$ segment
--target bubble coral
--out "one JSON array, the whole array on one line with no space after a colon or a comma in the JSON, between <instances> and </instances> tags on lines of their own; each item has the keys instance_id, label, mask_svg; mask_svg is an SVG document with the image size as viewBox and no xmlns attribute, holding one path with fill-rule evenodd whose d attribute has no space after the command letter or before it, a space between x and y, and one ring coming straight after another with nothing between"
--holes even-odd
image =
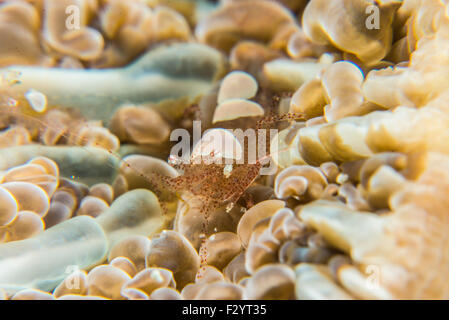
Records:
<instances>
[{"instance_id":1,"label":"bubble coral","mask_svg":"<svg viewBox=\"0 0 449 320\"><path fill-rule=\"evenodd\" d=\"M0 246L1 256L0 266L2 277L0 281L0 286L8 291L15 292L24 288L35 288L47 290L51 290L61 282L66 276L66 267L76 265L83 269L95 266L102 262L107 254L108 248L113 246L131 234L150 236L154 232L159 231L164 224L160 207L157 199L151 191L139 189L129 192L117 199L109 209L102 215L95 219L85 216L76 217L63 222L49 229L34 237L25 240L9 242ZM33 271L29 271L29 261L33 261ZM52 261L52 270L48 269L48 261ZM74 249L67 251L67 246ZM113 291L113 297L118 295ZM117 268L120 272L127 273Z\"/></svg>"},{"instance_id":2,"label":"bubble coral","mask_svg":"<svg viewBox=\"0 0 449 320\"><path fill-rule=\"evenodd\" d=\"M446 273L437 271L431 274L428 273L428 267L422 264L434 265L435 261L440 259L441 250L428 244L438 238L439 230L445 229L445 223L441 222L444 203L441 193L444 189L445 179L440 179L444 174L448 156L435 153L424 153L409 163L408 171L416 177L414 181L408 181L392 195L389 202L391 210L388 214L380 216L367 212L356 212L336 203L319 201L306 206L301 211L300 215L305 223L319 229L327 240L335 246L348 253L355 262L363 266L372 265L379 269L380 277L381 298L390 297L402 298L427 297L444 297L444 286L435 283L435 277L441 277ZM350 292L367 289L362 286L347 287ZM366 278L366 272L365 268L359 268ZM351 228L354 224L358 224L358 228ZM418 261L423 263L414 263Z\"/></svg>"},{"instance_id":3,"label":"bubble coral","mask_svg":"<svg viewBox=\"0 0 449 320\"><path fill-rule=\"evenodd\" d=\"M122 66L126 64L147 49L151 44L169 40L187 40L190 36L190 28L186 20L182 15L168 7L162 6L157 6L153 9L146 4L140 1L124 1L107 0L99 13L100 26L109 41L101 56L91 64L98 68L102 68Z\"/></svg>"},{"instance_id":4,"label":"bubble coral","mask_svg":"<svg viewBox=\"0 0 449 320\"><path fill-rule=\"evenodd\" d=\"M159 144L167 141L170 133L170 126L167 122L157 111L145 106L122 106L115 114L111 121L111 129L118 137L122 141L129 141L141 144Z\"/></svg>"},{"instance_id":5,"label":"bubble coral","mask_svg":"<svg viewBox=\"0 0 449 320\"><path fill-rule=\"evenodd\" d=\"M218 232L209 237L204 244L206 255L206 260L209 265L214 266L221 270L236 256L240 253L241 249L241 244L237 234L230 232Z\"/></svg>"},{"instance_id":6,"label":"bubble coral","mask_svg":"<svg viewBox=\"0 0 449 320\"><path fill-rule=\"evenodd\" d=\"M296 297L301 300L352 300L351 296L347 293L334 282L330 270L325 266L305 263L301 263L295 268L296 281L302 285L296 285L295 289Z\"/></svg>"},{"instance_id":7,"label":"bubble coral","mask_svg":"<svg viewBox=\"0 0 449 320\"><path fill-rule=\"evenodd\" d=\"M35 288L50 291L60 283L66 276L66 268L70 265L77 265L81 268L92 266L95 262L100 262L106 253L107 243L104 232L94 219L89 217L77 217L59 224L47 230L32 238L19 241L15 241L0 245L1 257L0 267L2 271L2 277L0 281L0 286L10 293L14 293L24 289ZM64 248L68 241L76 250L68 251ZM53 261L51 271L48 267L49 261ZM20 255L22 261L19 265L17 260ZM59 245L55 243L54 239L59 239ZM31 262L33 265L33 269L28 268Z\"/></svg>"},{"instance_id":8,"label":"bubble coral","mask_svg":"<svg viewBox=\"0 0 449 320\"><path fill-rule=\"evenodd\" d=\"M174 288L176 285L171 271L166 269L160 268L146 268L137 274L130 280L125 283L121 289L123 293L130 289L137 289L141 290L150 296L154 290L161 288L168 287Z\"/></svg>"},{"instance_id":9,"label":"bubble coral","mask_svg":"<svg viewBox=\"0 0 449 320\"><path fill-rule=\"evenodd\" d=\"M231 283L225 280L222 273L214 267L205 264L198 273L194 283L189 284L182 289L181 295L184 300L240 300L244 298L243 288L239 285Z\"/></svg>"},{"instance_id":10,"label":"bubble coral","mask_svg":"<svg viewBox=\"0 0 449 320\"><path fill-rule=\"evenodd\" d=\"M87 196L85 197L84 197L79 206L79 208L76 213L76 215L87 215L95 218L96 217L106 210L109 206L105 200L95 197L91 196Z\"/></svg>"},{"instance_id":11,"label":"bubble coral","mask_svg":"<svg viewBox=\"0 0 449 320\"><path fill-rule=\"evenodd\" d=\"M30 144L31 142L31 138L30 134L26 128L19 126L11 126L11 127L7 129L2 131L0 134L0 146L1 148L5 148L14 146Z\"/></svg>"},{"instance_id":12,"label":"bubble coral","mask_svg":"<svg viewBox=\"0 0 449 320\"><path fill-rule=\"evenodd\" d=\"M110 261L110 265L120 269L124 271L133 278L137 273L137 269L133 262L129 259L121 256L115 258Z\"/></svg>"},{"instance_id":13,"label":"bubble coral","mask_svg":"<svg viewBox=\"0 0 449 320\"><path fill-rule=\"evenodd\" d=\"M60 4L83 4L82 37L102 31L107 43L99 56L81 57L62 37L67 29L49 35L49 17L62 9L57 6L45 13L18 1L0 6L0 38L17 40L22 52L11 63L56 65L55 69L12 66L1 70L0 167L0 242L0 275L0 298L115 299L146 300L153 299L440 299L448 296L445 262L448 165L448 59L442 52L449 51L447 1L394 0L276 1L228 0L216 5L190 1L100 1L66 1ZM242 143L228 149L208 139L215 134L227 141L238 142L229 129L240 125L275 128L280 130L269 146L277 167L277 177L259 177L262 164L234 164L248 155ZM190 129L197 118L203 120L208 131L189 157L170 157L168 162L142 154L164 158L172 125ZM223 78L226 65L224 57L210 46L227 53L232 72ZM0 50L0 65L11 57L9 45ZM22 34L1 32L11 28L4 21L14 21ZM39 19L43 21L44 46L39 45ZM37 9L49 8L50 0L35 5ZM67 272L67 265L78 265L82 270ZM47 84L41 81L43 74L51 81ZM301 113L300 119L286 112ZM269 111L279 115L263 117ZM135 63L125 66L141 53ZM53 297L40 291L53 291ZM110 126L114 136L101 122ZM121 66L115 69L93 69Z\"/></svg>"},{"instance_id":14,"label":"bubble coral","mask_svg":"<svg viewBox=\"0 0 449 320\"><path fill-rule=\"evenodd\" d=\"M65 295L58 298L57 300L111 300L106 298L98 296L88 295L69 294L67 295Z\"/></svg>"},{"instance_id":15,"label":"bubble coral","mask_svg":"<svg viewBox=\"0 0 449 320\"><path fill-rule=\"evenodd\" d=\"M145 266L145 259L151 244L150 240L147 237L134 235L136 236L130 236L122 240L112 247L109 253L108 259L110 262L114 259L119 257L123 257L127 258L134 264L138 271L144 270Z\"/></svg>"},{"instance_id":16,"label":"bubble coral","mask_svg":"<svg viewBox=\"0 0 449 320\"><path fill-rule=\"evenodd\" d=\"M3 239L4 242L15 241L31 238L44 230L44 223L42 219L39 215L34 212L30 211L20 211L14 221L10 224L1 230L4 234Z\"/></svg>"},{"instance_id":17,"label":"bubble coral","mask_svg":"<svg viewBox=\"0 0 449 320\"><path fill-rule=\"evenodd\" d=\"M58 187L59 169L56 163L50 159L43 157L34 157L25 164L23 165L14 167L6 171L2 179L3 183L12 182L28 182L40 187L46 192L49 197L53 195L57 187Z\"/></svg>"},{"instance_id":18,"label":"bubble coral","mask_svg":"<svg viewBox=\"0 0 449 320\"><path fill-rule=\"evenodd\" d=\"M182 300L182 298L179 292L174 289L165 287L163 288L159 288L153 291L149 298L151 300Z\"/></svg>"},{"instance_id":19,"label":"bubble coral","mask_svg":"<svg viewBox=\"0 0 449 320\"><path fill-rule=\"evenodd\" d=\"M229 56L229 61L230 65L233 70L242 70L249 73L254 76L258 79L262 78L261 73L262 75L261 69L265 63L282 57L281 52L269 48L265 45L255 41L245 40L243 41L239 41L231 50Z\"/></svg>"},{"instance_id":20,"label":"bubble coral","mask_svg":"<svg viewBox=\"0 0 449 320\"><path fill-rule=\"evenodd\" d=\"M44 219L45 226L47 229L68 219L71 218L78 206L78 200L73 190L63 187L55 191L50 201L50 207L48 212Z\"/></svg>"},{"instance_id":21,"label":"bubble coral","mask_svg":"<svg viewBox=\"0 0 449 320\"><path fill-rule=\"evenodd\" d=\"M239 118L248 117L259 117L264 116L264 109L257 103L244 99L231 99L226 101L219 104L215 110L212 122L213 123L232 120Z\"/></svg>"},{"instance_id":22,"label":"bubble coral","mask_svg":"<svg viewBox=\"0 0 449 320\"><path fill-rule=\"evenodd\" d=\"M245 293L248 299L255 300L275 300L273 299L286 300L293 299L295 286L294 283L295 276L293 270L285 266L277 264L271 264L260 268L248 281L245 289Z\"/></svg>"},{"instance_id":23,"label":"bubble coral","mask_svg":"<svg viewBox=\"0 0 449 320\"><path fill-rule=\"evenodd\" d=\"M244 72L238 71L234 71L226 75L226 76L222 81L218 94L218 102L219 104L227 100L232 99L249 99L253 98L256 94L258 90L258 85L256 80L249 74Z\"/></svg>"},{"instance_id":24,"label":"bubble coral","mask_svg":"<svg viewBox=\"0 0 449 320\"><path fill-rule=\"evenodd\" d=\"M295 61L287 59L278 59L270 61L264 64L263 69L263 75L270 85L271 88L275 91L281 92L286 91L294 92L306 82L315 78L320 72L323 69L330 63L326 57L320 60Z\"/></svg>"},{"instance_id":25,"label":"bubble coral","mask_svg":"<svg viewBox=\"0 0 449 320\"><path fill-rule=\"evenodd\" d=\"M315 43L308 38L302 28L298 27L298 29L288 38L288 42L285 49L288 54L291 58L297 59L309 57L315 57L317 58L327 51L328 47Z\"/></svg>"},{"instance_id":26,"label":"bubble coral","mask_svg":"<svg viewBox=\"0 0 449 320\"><path fill-rule=\"evenodd\" d=\"M294 156L300 155L298 161L305 161L310 164L318 165L324 162L335 160L340 161L354 161L370 157L375 153L388 151L403 152L410 152L414 150L437 150L446 151L447 147L444 141L447 117L446 113L437 107L429 107L418 109L399 106L392 111L376 111L360 117L352 117L344 118L334 122L316 125L299 129L296 136L289 147L298 149L289 153ZM426 127L427 122L433 124ZM284 130L293 130L289 128Z\"/></svg>"},{"instance_id":27,"label":"bubble coral","mask_svg":"<svg viewBox=\"0 0 449 320\"><path fill-rule=\"evenodd\" d=\"M25 289L18 292L11 297L11 300L55 300L55 298L50 294L46 292L38 290L29 289Z\"/></svg>"},{"instance_id":28,"label":"bubble coral","mask_svg":"<svg viewBox=\"0 0 449 320\"><path fill-rule=\"evenodd\" d=\"M34 89L46 95L49 105L68 107L78 111L89 119L101 120L108 124L111 117L120 106L126 103L142 104L147 103L155 103L154 108L170 118L179 118L187 106L211 88L213 82L220 77L224 69L224 60L221 54L212 48L203 45L192 43L179 43L156 48L148 52L127 67L101 70L95 69L89 70L28 67L18 66L0 70L4 72L11 70L20 73L20 84L14 85L14 91L19 95L23 94L30 89ZM43 73L48 81L40 81Z\"/></svg>"},{"instance_id":29,"label":"bubble coral","mask_svg":"<svg viewBox=\"0 0 449 320\"><path fill-rule=\"evenodd\" d=\"M172 271L178 289L182 289L187 284L193 281L200 266L200 259L196 251L188 240L184 236L177 232L169 230L165 230L161 233L154 236L151 240L151 244L146 257L146 268L154 267L165 268Z\"/></svg>"},{"instance_id":30,"label":"bubble coral","mask_svg":"<svg viewBox=\"0 0 449 320\"><path fill-rule=\"evenodd\" d=\"M168 7L164 6L157 6L154 10L154 19L153 24L155 41L174 40L182 40L187 41L191 36L191 31L187 21L181 14L174 10Z\"/></svg>"},{"instance_id":31,"label":"bubble coral","mask_svg":"<svg viewBox=\"0 0 449 320\"><path fill-rule=\"evenodd\" d=\"M330 2L323 0L311 0L306 7L303 16L303 26L305 34L316 43L325 45L331 44L341 50L353 54L366 65L375 64L384 58L390 50L392 43L393 34L392 23L394 15L401 2L394 1L377 5L370 1L365 0L361 1L357 0L342 0ZM379 26L374 28L368 28L368 20L369 16L366 12L373 12L366 10L373 6L379 13Z\"/></svg>"},{"instance_id":32,"label":"bubble coral","mask_svg":"<svg viewBox=\"0 0 449 320\"><path fill-rule=\"evenodd\" d=\"M55 50L60 53L73 56L82 60L92 60L100 56L104 46L104 40L100 32L88 26L89 19L92 14L92 2L87 0L44 0L43 37L48 45ZM67 20L67 12L74 14L72 11L76 13L72 18L72 22ZM74 20L79 17L79 22Z\"/></svg>"},{"instance_id":33,"label":"bubble coral","mask_svg":"<svg viewBox=\"0 0 449 320\"><path fill-rule=\"evenodd\" d=\"M238 283L242 280L248 278L246 277L250 275L248 271L246 270L245 265L245 254L246 253L242 252L241 253L237 255L234 259L232 259L224 269L223 272L225 279L234 283Z\"/></svg>"},{"instance_id":34,"label":"bubble coral","mask_svg":"<svg viewBox=\"0 0 449 320\"><path fill-rule=\"evenodd\" d=\"M99 183L90 187L89 191L89 195L92 196L99 198L105 201L109 205L113 202L114 198L114 192L112 186L108 184L104 183Z\"/></svg>"},{"instance_id":35,"label":"bubble coral","mask_svg":"<svg viewBox=\"0 0 449 320\"><path fill-rule=\"evenodd\" d=\"M245 39L251 39L266 42L270 41L283 26L295 23L294 19L290 12L280 5L274 2L266 1L256 1L236 1L226 2L214 12L203 20L200 21L196 27L195 34L198 40L228 52L237 41Z\"/></svg>"},{"instance_id":36,"label":"bubble coral","mask_svg":"<svg viewBox=\"0 0 449 320\"><path fill-rule=\"evenodd\" d=\"M23 164L34 158L43 156L52 160L57 164L60 171L60 176L67 177L75 176L82 182L86 182L89 184L94 184L98 182L108 182L118 173L121 162L109 152L105 149L92 147L49 146L35 145L26 145L0 149L0 169L6 169Z\"/></svg>"},{"instance_id":37,"label":"bubble coral","mask_svg":"<svg viewBox=\"0 0 449 320\"><path fill-rule=\"evenodd\" d=\"M1 222L1 226L4 226L9 224L16 218L18 211L18 204L13 194L12 194L6 189L0 185L1 209L0 214Z\"/></svg>"},{"instance_id":38,"label":"bubble coral","mask_svg":"<svg viewBox=\"0 0 449 320\"><path fill-rule=\"evenodd\" d=\"M87 295L87 272L80 270L75 270L70 274L56 287L52 293L55 298L58 298L69 295Z\"/></svg>"},{"instance_id":39,"label":"bubble coral","mask_svg":"<svg viewBox=\"0 0 449 320\"><path fill-rule=\"evenodd\" d=\"M106 149L106 150L114 152L118 150L120 146L120 142L118 138L114 135L107 129L95 123L92 124L88 122L89 123L82 123L74 128L68 128L73 130L68 139L67 143L70 145L89 146Z\"/></svg>"},{"instance_id":40,"label":"bubble coral","mask_svg":"<svg viewBox=\"0 0 449 320\"><path fill-rule=\"evenodd\" d=\"M315 199L320 198L324 190L328 184L327 180L323 173L319 169L309 166L303 165L305 166L291 166L283 170L276 176L275 185L275 192L278 198L284 198L293 195L301 199L305 198L308 199Z\"/></svg>"},{"instance_id":41,"label":"bubble coral","mask_svg":"<svg viewBox=\"0 0 449 320\"><path fill-rule=\"evenodd\" d=\"M16 200L19 206L18 207L20 211L32 210L36 212L39 216L43 217L47 214L49 207L49 198L45 191L41 188L34 184L26 182L21 182L16 181L12 182L6 182L1 185L12 194Z\"/></svg>"},{"instance_id":42,"label":"bubble coral","mask_svg":"<svg viewBox=\"0 0 449 320\"><path fill-rule=\"evenodd\" d=\"M322 82L327 100L330 101L330 105L326 106L324 110L324 116L328 122L357 114L364 100L362 89L362 84L364 80L363 72L354 64L345 61L341 61L333 64L326 69L323 76Z\"/></svg>"},{"instance_id":43,"label":"bubble coral","mask_svg":"<svg viewBox=\"0 0 449 320\"><path fill-rule=\"evenodd\" d=\"M309 253L307 248L299 248L290 252L285 255L281 255L284 243L290 240L296 240L300 242L300 239L307 236L308 232L304 224L298 220L290 209L283 208L276 211L271 217L261 220L255 225L245 252L245 265L246 269L250 274L254 274L260 268L264 265L278 262L280 258L284 260L288 260L292 261L298 259L299 261L308 259L312 260L316 257ZM330 255L319 247L322 259L315 259L315 262L321 262ZM295 257L299 252L299 258Z\"/></svg>"},{"instance_id":44,"label":"bubble coral","mask_svg":"<svg viewBox=\"0 0 449 320\"><path fill-rule=\"evenodd\" d=\"M302 84L294 93L291 100L290 105L289 111L295 113L301 113L305 114L307 118L312 118L317 117L323 115L324 107L326 105L326 101L325 94L323 89L322 84L320 79L311 79Z\"/></svg>"},{"instance_id":45,"label":"bubble coral","mask_svg":"<svg viewBox=\"0 0 449 320\"><path fill-rule=\"evenodd\" d=\"M93 64L98 67L111 67L123 65L142 52L149 45L153 35L151 30L152 18L152 12L150 8L140 1L118 1L110 0L105 3L99 14L99 21L101 29L104 33L108 40L112 40Z\"/></svg>"},{"instance_id":46,"label":"bubble coral","mask_svg":"<svg viewBox=\"0 0 449 320\"><path fill-rule=\"evenodd\" d=\"M244 292L242 288L235 284L224 282L214 282L204 286L198 293L195 297L196 300L242 300L244 296Z\"/></svg>"},{"instance_id":47,"label":"bubble coral","mask_svg":"<svg viewBox=\"0 0 449 320\"><path fill-rule=\"evenodd\" d=\"M0 41L2 44L0 51L0 67L7 66L12 64L29 65L41 65L48 66L52 64L52 59L45 54L39 42L39 30L41 23L38 11L30 4L24 1L15 1L13 2L7 2L0 5Z\"/></svg>"},{"instance_id":48,"label":"bubble coral","mask_svg":"<svg viewBox=\"0 0 449 320\"><path fill-rule=\"evenodd\" d=\"M129 275L125 272L115 267L107 265L100 265L91 270L87 276L87 284L88 294L91 295L100 296L111 299L124 299L121 295L121 288L127 281L131 279Z\"/></svg>"}]
</instances>

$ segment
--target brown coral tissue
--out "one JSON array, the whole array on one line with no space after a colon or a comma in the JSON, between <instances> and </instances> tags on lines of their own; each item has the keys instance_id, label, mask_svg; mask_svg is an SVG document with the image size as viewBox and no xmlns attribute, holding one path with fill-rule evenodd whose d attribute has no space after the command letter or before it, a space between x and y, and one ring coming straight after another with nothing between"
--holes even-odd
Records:
<instances>
[{"instance_id":1,"label":"brown coral tissue","mask_svg":"<svg viewBox=\"0 0 449 320\"><path fill-rule=\"evenodd\" d=\"M449 0L13 0L0 0L0 300L449 300L449 199Z\"/></svg>"}]
</instances>

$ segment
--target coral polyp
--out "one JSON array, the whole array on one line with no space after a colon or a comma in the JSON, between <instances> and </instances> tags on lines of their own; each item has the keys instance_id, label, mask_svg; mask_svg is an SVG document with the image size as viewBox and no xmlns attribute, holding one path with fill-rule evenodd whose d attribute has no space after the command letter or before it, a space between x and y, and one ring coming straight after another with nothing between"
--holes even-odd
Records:
<instances>
[{"instance_id":1,"label":"coral polyp","mask_svg":"<svg viewBox=\"0 0 449 320\"><path fill-rule=\"evenodd\" d=\"M0 3L0 299L15 300L193 300L393 299L448 299L446 259L449 179L449 58L449 3L438 0L296 0L176 0L172 1L110 0L5 0Z\"/></svg>"}]
</instances>

